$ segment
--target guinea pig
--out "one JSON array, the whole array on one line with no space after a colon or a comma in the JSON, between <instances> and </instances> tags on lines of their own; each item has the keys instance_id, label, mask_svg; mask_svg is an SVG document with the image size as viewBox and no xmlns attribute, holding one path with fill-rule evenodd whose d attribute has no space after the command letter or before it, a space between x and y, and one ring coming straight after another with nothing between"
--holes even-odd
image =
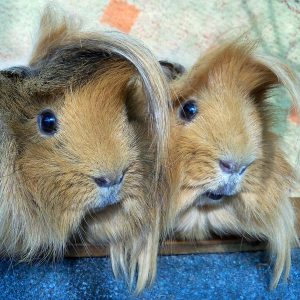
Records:
<instances>
[{"instance_id":1,"label":"guinea pig","mask_svg":"<svg viewBox=\"0 0 300 300\"><path fill-rule=\"evenodd\" d=\"M163 177L162 166L165 162L169 123L167 83L157 60L143 45L126 35L119 33L95 33L83 32L68 19L48 9L42 17L39 34L28 66L18 66L0 71L0 124L1 128L0 151L1 158L0 165L0 248L2 254L26 260L39 256L56 258L63 254L68 241L90 223L96 222L101 231L97 233L97 240L109 244L113 250L112 263L117 269L120 263L124 271L133 270L136 257L156 257L155 246L148 248L148 234L156 227L156 219L151 212L155 210L159 184L152 183ZM146 99L148 118L144 129L151 145L151 173L143 160L147 155L140 145L136 122L127 116L127 103L133 105L129 96L136 78L140 81ZM143 286L149 277L143 275L139 282ZM142 275L143 264L138 270ZM147 192L151 184L151 193Z\"/></svg>"},{"instance_id":2,"label":"guinea pig","mask_svg":"<svg viewBox=\"0 0 300 300\"><path fill-rule=\"evenodd\" d=\"M248 238L253 238L267 241L271 255L276 257L271 287L276 287L283 271L287 279L291 263L291 248L298 240L295 228L295 211L289 199L289 194L296 180L295 170L288 162L280 146L280 139L272 130L272 125L276 120L274 113L275 109L268 100L271 90L279 86L285 87L292 97L294 103L299 109L299 82L295 74L284 64L276 58L258 55L255 51L255 42L235 40L219 45L202 56L189 71L170 83L173 102L173 114L171 118L171 126L170 149L168 166L171 189L165 228L179 238L198 240L210 238L214 234L220 235L235 234Z\"/></svg>"}]
</instances>

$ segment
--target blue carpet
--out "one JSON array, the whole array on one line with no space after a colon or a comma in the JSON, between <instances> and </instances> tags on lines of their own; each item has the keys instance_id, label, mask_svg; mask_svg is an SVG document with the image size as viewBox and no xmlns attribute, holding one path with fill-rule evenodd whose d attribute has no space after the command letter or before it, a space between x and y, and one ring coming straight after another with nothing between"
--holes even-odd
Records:
<instances>
[{"instance_id":1,"label":"blue carpet","mask_svg":"<svg viewBox=\"0 0 300 300\"><path fill-rule=\"evenodd\" d=\"M146 290L139 298L144 299L274 299L300 299L300 249L294 249L293 254L293 265L289 283L280 283L277 289L271 292L268 291L268 282L270 278L271 270L267 265L263 264L264 258L263 252L247 253L217 254L171 256L159 257L158 275L156 282L151 289ZM87 258L85 259L67 259L54 264L42 264L36 265L14 264L7 260L0 260L0 299L14 299L123 299L134 298L128 291L123 281L114 279L112 275L109 258Z\"/></svg>"}]
</instances>

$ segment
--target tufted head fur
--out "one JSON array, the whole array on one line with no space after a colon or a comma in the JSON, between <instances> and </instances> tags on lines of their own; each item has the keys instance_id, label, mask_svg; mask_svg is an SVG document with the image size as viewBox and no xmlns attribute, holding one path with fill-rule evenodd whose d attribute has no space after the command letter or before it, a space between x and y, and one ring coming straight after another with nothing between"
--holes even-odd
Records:
<instances>
[{"instance_id":1,"label":"tufted head fur","mask_svg":"<svg viewBox=\"0 0 300 300\"><path fill-rule=\"evenodd\" d=\"M167 229L172 228L181 238L204 239L210 237L212 233L223 234L239 234L243 236L268 240L272 255L276 255L275 266L275 275L271 286L276 286L284 267L289 274L291 245L298 239L295 230L295 213L288 197L295 180L295 175L293 169L286 160L284 154L281 150L277 136L271 132L271 126L274 120L273 109L267 100L271 90L282 84L289 91L295 105L299 108L300 98L299 83L294 73L285 65L275 58L260 56L254 52L254 43L236 41L226 43L211 50L199 59L192 69L170 84L173 91L173 116L171 122L171 145L169 166L172 189Z\"/></svg>"}]
</instances>

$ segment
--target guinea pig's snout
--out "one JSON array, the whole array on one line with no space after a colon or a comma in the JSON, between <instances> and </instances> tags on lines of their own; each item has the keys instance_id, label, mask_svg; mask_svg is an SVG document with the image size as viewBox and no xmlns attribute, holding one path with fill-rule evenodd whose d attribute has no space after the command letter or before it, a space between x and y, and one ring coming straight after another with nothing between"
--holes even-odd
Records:
<instances>
[{"instance_id":1,"label":"guinea pig's snout","mask_svg":"<svg viewBox=\"0 0 300 300\"><path fill-rule=\"evenodd\" d=\"M254 161L253 159L250 163L244 163L238 162L232 159L221 159L217 162L219 162L219 167L221 171L218 177L218 184L213 183L209 190L208 190L203 194L201 196L196 204L197 205L201 206L208 203L211 204L221 203L223 197L232 196L236 194L240 191L243 179L243 175L246 170Z\"/></svg>"},{"instance_id":2,"label":"guinea pig's snout","mask_svg":"<svg viewBox=\"0 0 300 300\"><path fill-rule=\"evenodd\" d=\"M123 180L125 173L125 172L126 171L115 174L109 174L102 176L98 177L94 177L94 180L97 185L101 188L108 188L121 184Z\"/></svg>"},{"instance_id":3,"label":"guinea pig's snout","mask_svg":"<svg viewBox=\"0 0 300 300\"><path fill-rule=\"evenodd\" d=\"M219 165L221 169L224 173L231 174L235 174L242 175L245 171L250 165L251 164L241 164L233 160L220 160L219 163Z\"/></svg>"},{"instance_id":4,"label":"guinea pig's snout","mask_svg":"<svg viewBox=\"0 0 300 300\"><path fill-rule=\"evenodd\" d=\"M121 171L113 173L108 173L104 174L101 176L97 177L93 177L93 179L95 183L98 188L98 195L95 203L94 204L96 209L102 209L108 206L110 206L117 203L121 201L120 194L121 191L123 186L124 178L125 174L128 169L126 169Z\"/></svg>"}]
</instances>

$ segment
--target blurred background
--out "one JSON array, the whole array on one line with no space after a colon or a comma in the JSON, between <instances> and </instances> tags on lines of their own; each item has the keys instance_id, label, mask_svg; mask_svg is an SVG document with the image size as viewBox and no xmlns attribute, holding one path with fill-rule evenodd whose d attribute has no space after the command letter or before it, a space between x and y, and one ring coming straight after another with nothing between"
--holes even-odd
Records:
<instances>
[{"instance_id":1,"label":"blurred background","mask_svg":"<svg viewBox=\"0 0 300 300\"><path fill-rule=\"evenodd\" d=\"M279 57L290 65L295 71L300 72L300 0L212 0L208 1L202 0L92 0L77 1L73 0L58 0L53 3L75 18L79 16L83 21L83 25L89 29L98 30L118 30L129 34L143 41L155 54L160 59L166 59L180 63L187 67L191 66L200 55L224 37L233 37L247 31L251 37L259 41L259 47L261 52ZM39 18L45 5L53 2L45 0L0 0L0 66L4 67L13 63L25 63L31 49L38 26ZM290 105L288 97L284 91L278 90L275 96L276 105L280 107L278 115L278 121L274 129L278 133L283 136L283 148L287 153L292 164L299 164L300 134L300 119L295 112L289 110Z\"/></svg>"}]
</instances>

